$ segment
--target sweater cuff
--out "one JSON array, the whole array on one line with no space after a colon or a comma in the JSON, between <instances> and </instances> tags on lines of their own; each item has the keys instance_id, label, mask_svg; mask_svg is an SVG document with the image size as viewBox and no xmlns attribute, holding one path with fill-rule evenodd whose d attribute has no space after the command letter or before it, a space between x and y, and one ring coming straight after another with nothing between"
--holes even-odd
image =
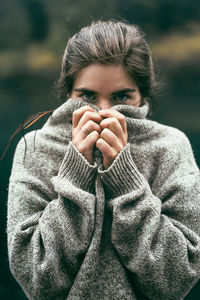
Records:
<instances>
[{"instance_id":1,"label":"sweater cuff","mask_svg":"<svg viewBox=\"0 0 200 300\"><path fill-rule=\"evenodd\" d=\"M129 193L134 190L142 188L146 185L146 181L143 176L139 171L137 167L132 158L130 151L130 144L127 144L124 149L120 152L112 164L108 169L104 170L98 169L98 172L105 186L112 198L120 196Z\"/></svg>"},{"instance_id":2,"label":"sweater cuff","mask_svg":"<svg viewBox=\"0 0 200 300\"><path fill-rule=\"evenodd\" d=\"M57 179L68 182L81 189L88 192L92 192L94 189L94 178L97 172L97 164L91 165L89 163L73 144L71 141L70 143L59 170L57 177Z\"/></svg>"}]
</instances>

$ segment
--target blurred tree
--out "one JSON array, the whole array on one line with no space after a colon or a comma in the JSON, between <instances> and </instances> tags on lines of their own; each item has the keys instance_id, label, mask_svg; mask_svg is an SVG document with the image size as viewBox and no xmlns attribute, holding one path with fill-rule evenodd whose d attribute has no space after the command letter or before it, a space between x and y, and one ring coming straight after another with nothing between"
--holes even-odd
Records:
<instances>
[{"instance_id":1,"label":"blurred tree","mask_svg":"<svg viewBox=\"0 0 200 300\"><path fill-rule=\"evenodd\" d=\"M186 23L192 21L200 21L200 5L199 0L193 0L191 5L191 1L187 0L181 0L183 1L175 0L156 0L152 1L144 0L116 0L117 4L118 10L121 16L129 21L129 22L139 24L143 27L146 32L152 32L152 30L156 33L164 33L168 31L180 28Z\"/></svg>"},{"instance_id":2,"label":"blurred tree","mask_svg":"<svg viewBox=\"0 0 200 300\"><path fill-rule=\"evenodd\" d=\"M35 0L1 0L0 11L0 21L1 19L0 34L1 37L0 42L0 49L13 49L15 50L23 48L26 45L31 42L38 42L42 41L47 37L48 31L48 16L46 12L43 1Z\"/></svg>"},{"instance_id":3,"label":"blurred tree","mask_svg":"<svg viewBox=\"0 0 200 300\"><path fill-rule=\"evenodd\" d=\"M19 48L22 48L27 43L29 35L29 24L24 10L19 1L13 0L1 0L0 11L0 24L1 22L0 30L0 37L1 35L0 44L0 49L3 50L7 49L12 48L15 50Z\"/></svg>"},{"instance_id":4,"label":"blurred tree","mask_svg":"<svg viewBox=\"0 0 200 300\"><path fill-rule=\"evenodd\" d=\"M43 1L35 0L20 0L24 8L28 18L29 24L30 22L30 39L33 41L43 41L46 37L48 33L48 16L47 16Z\"/></svg>"},{"instance_id":5,"label":"blurred tree","mask_svg":"<svg viewBox=\"0 0 200 300\"><path fill-rule=\"evenodd\" d=\"M53 47L56 52L59 49L64 49L67 39L71 36L76 32L80 30L80 28L89 24L93 21L101 19L117 18L118 16L117 8L115 0L100 0L102 1L86 0L81 1L79 0L63 0L53 1L43 0L47 9L48 15L51 20L50 37L49 35L48 42L49 42L48 46Z\"/></svg>"}]
</instances>

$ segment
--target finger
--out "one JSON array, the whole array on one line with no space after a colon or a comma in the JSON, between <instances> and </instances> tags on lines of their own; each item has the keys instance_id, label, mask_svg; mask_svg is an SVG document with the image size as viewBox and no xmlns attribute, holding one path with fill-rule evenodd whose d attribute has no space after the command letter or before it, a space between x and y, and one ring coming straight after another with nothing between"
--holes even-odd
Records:
<instances>
[{"instance_id":1,"label":"finger","mask_svg":"<svg viewBox=\"0 0 200 300\"><path fill-rule=\"evenodd\" d=\"M96 131L91 132L84 140L83 140L81 144L77 145L79 146L77 147L80 152L86 157L91 156L93 151L94 146L96 143L99 137L99 133Z\"/></svg>"},{"instance_id":2,"label":"finger","mask_svg":"<svg viewBox=\"0 0 200 300\"><path fill-rule=\"evenodd\" d=\"M120 138L126 133L124 133L120 123L119 123L118 119L114 118L116 117L110 117L112 118L107 118L101 121L100 124L101 128L103 129L107 128L111 130L118 138Z\"/></svg>"},{"instance_id":3,"label":"finger","mask_svg":"<svg viewBox=\"0 0 200 300\"><path fill-rule=\"evenodd\" d=\"M73 112L72 119L73 127L76 128L81 118L87 110L88 111L95 112L95 111L92 107L88 106L84 106L82 107L81 107Z\"/></svg>"},{"instance_id":4,"label":"finger","mask_svg":"<svg viewBox=\"0 0 200 300\"><path fill-rule=\"evenodd\" d=\"M75 145L79 145L91 132L96 131L99 133L100 133L102 129L101 129L100 125L91 120L89 120L80 130L78 126L72 130L72 139Z\"/></svg>"},{"instance_id":5,"label":"finger","mask_svg":"<svg viewBox=\"0 0 200 300\"><path fill-rule=\"evenodd\" d=\"M103 156L108 155L106 156L112 157L113 152L114 152L112 148L104 139L100 138L99 138L96 143L96 147L102 152Z\"/></svg>"},{"instance_id":6,"label":"finger","mask_svg":"<svg viewBox=\"0 0 200 300\"><path fill-rule=\"evenodd\" d=\"M82 127L90 120L96 122L94 123L99 123L101 122L103 118L96 112L94 111L95 112L89 111L88 111L84 112L84 113L80 119L78 124L77 127L80 131Z\"/></svg>"},{"instance_id":7,"label":"finger","mask_svg":"<svg viewBox=\"0 0 200 300\"><path fill-rule=\"evenodd\" d=\"M100 110L98 113L104 118L113 118L113 117L117 119L119 122L121 126L124 133L127 132L127 128L125 116L119 112L114 110L115 109L108 109L104 110Z\"/></svg>"},{"instance_id":8,"label":"finger","mask_svg":"<svg viewBox=\"0 0 200 300\"><path fill-rule=\"evenodd\" d=\"M82 147L87 151L94 147L94 146L96 142L99 138L99 133L96 131L91 132L87 137L86 137L82 143Z\"/></svg>"},{"instance_id":9,"label":"finger","mask_svg":"<svg viewBox=\"0 0 200 300\"><path fill-rule=\"evenodd\" d=\"M97 131L100 135L100 133L102 130L99 124L98 124L91 120L89 120L81 129L80 133L83 138L84 138L89 135L92 131ZM77 129L78 131L78 128Z\"/></svg>"},{"instance_id":10,"label":"finger","mask_svg":"<svg viewBox=\"0 0 200 300\"><path fill-rule=\"evenodd\" d=\"M100 138L99 138L96 143L96 148L101 152L103 156L103 160L104 168L107 169L112 163L117 156L118 154L119 153L114 150L104 139Z\"/></svg>"},{"instance_id":11,"label":"finger","mask_svg":"<svg viewBox=\"0 0 200 300\"><path fill-rule=\"evenodd\" d=\"M93 162L93 150L97 140L98 140L99 136L99 133L96 131L92 131L81 144L79 144L77 148L82 155L86 158L86 159L91 165Z\"/></svg>"},{"instance_id":12,"label":"finger","mask_svg":"<svg viewBox=\"0 0 200 300\"><path fill-rule=\"evenodd\" d=\"M109 144L115 151L115 152L119 153L124 147L125 145L125 141L123 141L116 136L112 131L107 128L106 128L101 132L100 137L101 138Z\"/></svg>"}]
</instances>

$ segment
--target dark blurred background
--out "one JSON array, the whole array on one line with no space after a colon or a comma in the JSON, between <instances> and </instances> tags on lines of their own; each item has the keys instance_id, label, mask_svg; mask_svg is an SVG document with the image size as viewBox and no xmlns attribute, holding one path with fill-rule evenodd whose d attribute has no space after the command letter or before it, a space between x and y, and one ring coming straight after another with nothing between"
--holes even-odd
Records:
<instances>
[{"instance_id":1,"label":"dark blurred background","mask_svg":"<svg viewBox=\"0 0 200 300\"><path fill-rule=\"evenodd\" d=\"M0 7L0 126L0 145L1 153L8 139L22 121L32 114L41 111L55 108L60 105L54 94L54 87L59 74L62 55L68 38L83 26L99 19L106 20L113 18L121 20L125 19L131 23L137 24L145 31L147 40L152 50L157 72L163 84L163 88L160 92L159 99L160 103L158 112L153 119L165 124L176 127L185 132L191 142L198 166L200 166L200 122L199 118L200 110L200 5L199 0L157 0L153 1L143 0L84 0L0 0ZM0 175L1 215L0 222L1 228L0 265L1 269L0 276L0 299L6 299L21 300L26 299L21 289L10 274L8 263L6 241L6 229L7 191L14 150L21 135L20 133L15 139L0 166ZM200 286L198 282L185 299L200 299ZM38 128L44 123L45 119L30 129L32 130Z\"/></svg>"}]
</instances>

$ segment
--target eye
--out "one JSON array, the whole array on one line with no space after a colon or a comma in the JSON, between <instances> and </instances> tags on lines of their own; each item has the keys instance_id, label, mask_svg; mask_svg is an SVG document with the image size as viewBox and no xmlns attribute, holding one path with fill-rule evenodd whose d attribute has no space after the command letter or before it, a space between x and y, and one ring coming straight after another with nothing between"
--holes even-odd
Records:
<instances>
[{"instance_id":1,"label":"eye","mask_svg":"<svg viewBox=\"0 0 200 300\"><path fill-rule=\"evenodd\" d=\"M96 99L96 97L94 93L85 93L87 92L83 93L78 97L80 97L84 100L88 102L89 101L95 101Z\"/></svg>"},{"instance_id":2,"label":"eye","mask_svg":"<svg viewBox=\"0 0 200 300\"><path fill-rule=\"evenodd\" d=\"M124 93L119 93L113 96L113 98L114 101L125 102L129 97L130 99L129 95L128 95Z\"/></svg>"}]
</instances>

